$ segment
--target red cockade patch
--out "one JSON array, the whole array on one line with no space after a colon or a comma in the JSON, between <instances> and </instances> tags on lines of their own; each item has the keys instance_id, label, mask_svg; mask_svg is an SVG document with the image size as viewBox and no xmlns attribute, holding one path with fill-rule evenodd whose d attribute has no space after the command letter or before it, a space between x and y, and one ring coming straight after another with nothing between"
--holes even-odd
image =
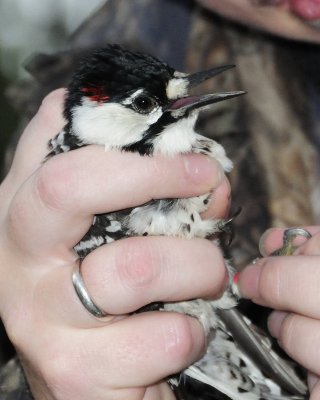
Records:
<instances>
[{"instance_id":1,"label":"red cockade patch","mask_svg":"<svg viewBox=\"0 0 320 400\"><path fill-rule=\"evenodd\" d=\"M110 97L105 94L103 88L101 87L85 87L80 90L86 95L86 96L90 98L90 100L101 103L104 102L108 101Z\"/></svg>"}]
</instances>

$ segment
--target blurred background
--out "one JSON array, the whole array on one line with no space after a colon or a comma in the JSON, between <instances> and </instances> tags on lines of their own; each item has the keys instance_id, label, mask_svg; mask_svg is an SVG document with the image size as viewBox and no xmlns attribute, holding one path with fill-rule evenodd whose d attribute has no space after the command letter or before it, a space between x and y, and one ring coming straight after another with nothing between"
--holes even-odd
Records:
<instances>
[{"instance_id":1,"label":"blurred background","mask_svg":"<svg viewBox=\"0 0 320 400\"><path fill-rule=\"evenodd\" d=\"M105 1L101 0L21 0L0 0L0 123L0 169L3 165L4 149L12 133L19 124L19 116L12 108L6 99L5 93L10 84L20 79L28 79L28 75L23 66L24 62L32 55L39 52L49 54L64 47L67 37L89 16Z\"/></svg>"},{"instance_id":2,"label":"blurred background","mask_svg":"<svg viewBox=\"0 0 320 400\"><path fill-rule=\"evenodd\" d=\"M8 142L20 123L20 116L10 105L6 97L6 92L12 83L29 78L28 74L23 67L24 62L34 54L40 52L49 54L63 48L69 35L89 16L106 0L11 0L0 0L0 128L0 170L2 171L4 163L4 153ZM0 327L0 365L11 355L12 349L8 344L3 330Z\"/></svg>"}]
</instances>

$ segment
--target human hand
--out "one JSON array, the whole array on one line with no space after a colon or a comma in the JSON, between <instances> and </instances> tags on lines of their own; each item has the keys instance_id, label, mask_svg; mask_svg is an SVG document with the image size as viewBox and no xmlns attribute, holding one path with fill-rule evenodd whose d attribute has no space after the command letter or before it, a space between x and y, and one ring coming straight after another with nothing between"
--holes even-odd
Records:
<instances>
[{"instance_id":1,"label":"human hand","mask_svg":"<svg viewBox=\"0 0 320 400\"><path fill-rule=\"evenodd\" d=\"M204 6L226 17L244 24L252 26L274 34L288 38L290 40L299 40L311 42L320 43L320 34L318 21L320 14L320 4L318 0L305 1L297 0L226 0L222 1L218 0L197 0Z\"/></svg>"},{"instance_id":2,"label":"human hand","mask_svg":"<svg viewBox=\"0 0 320 400\"><path fill-rule=\"evenodd\" d=\"M82 274L86 287L97 305L112 315L100 321L86 311L75 294L71 279L73 269L78 261L73 248L90 227L94 214L135 206L154 198L181 197L193 196L213 190L214 197L206 216L223 216L227 213L230 190L229 183L215 162L199 155L183 156L169 159L162 157L143 157L131 153L105 152L101 146L88 146L68 153L57 155L43 164L48 139L54 136L63 126L62 112L63 90L58 90L49 95L21 138L11 170L0 188L1 237L0 288L0 313L9 336L18 352L35 398L60 400L103 399L159 400L174 398L163 378L183 369L201 356L205 346L204 334L198 321L187 316L164 312L151 312L133 315L128 314L152 301L176 301L199 297L217 297L222 291L227 281L223 258L218 248L207 240L188 240L164 237L129 238L100 247L88 255L82 263Z\"/></svg>"},{"instance_id":3,"label":"human hand","mask_svg":"<svg viewBox=\"0 0 320 400\"><path fill-rule=\"evenodd\" d=\"M244 298L252 299L255 303L267 306L276 310L270 315L268 323L271 334L276 337L281 347L294 359L309 371L308 380L311 400L320 399L320 384L319 380L320 372L319 364L320 348L320 300L319 289L320 271L319 267L320 257L320 226L305 227L313 236L308 240L298 238L297 248L293 256L284 256L270 257L271 253L282 246L283 229L270 229L262 237L260 243L260 250L263 257L253 265L247 267L241 274L239 280L239 289Z\"/></svg>"}]
</instances>

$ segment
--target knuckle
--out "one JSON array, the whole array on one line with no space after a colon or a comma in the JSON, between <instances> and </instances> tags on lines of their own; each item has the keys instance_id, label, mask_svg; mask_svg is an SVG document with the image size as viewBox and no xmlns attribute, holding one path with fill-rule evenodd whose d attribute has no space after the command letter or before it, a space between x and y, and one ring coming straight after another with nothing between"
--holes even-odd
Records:
<instances>
[{"instance_id":1,"label":"knuckle","mask_svg":"<svg viewBox=\"0 0 320 400\"><path fill-rule=\"evenodd\" d=\"M116 269L118 272L119 278L122 285L132 290L139 290L150 287L156 278L157 274L157 270L156 266L157 262L157 256L150 241L146 237L144 241L139 238L128 238L125 244L117 254L116 261Z\"/></svg>"},{"instance_id":2,"label":"knuckle","mask_svg":"<svg viewBox=\"0 0 320 400\"><path fill-rule=\"evenodd\" d=\"M36 195L45 206L50 209L57 209L59 210L64 209L69 202L72 195L76 189L76 180L72 168L64 162L58 156L47 161L39 171L35 178L35 189Z\"/></svg>"},{"instance_id":3,"label":"knuckle","mask_svg":"<svg viewBox=\"0 0 320 400\"><path fill-rule=\"evenodd\" d=\"M52 108L56 107L57 103L60 103L63 99L63 98L65 91L64 89L58 89L51 92L47 95L43 99L38 112L42 115L47 116L51 116L52 112Z\"/></svg>"}]
</instances>

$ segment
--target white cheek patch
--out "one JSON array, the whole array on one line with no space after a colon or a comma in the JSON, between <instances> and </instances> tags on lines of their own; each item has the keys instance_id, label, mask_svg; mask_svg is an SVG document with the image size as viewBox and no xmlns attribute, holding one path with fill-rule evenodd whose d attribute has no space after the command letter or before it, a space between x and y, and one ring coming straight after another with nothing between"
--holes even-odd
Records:
<instances>
[{"instance_id":1,"label":"white cheek patch","mask_svg":"<svg viewBox=\"0 0 320 400\"><path fill-rule=\"evenodd\" d=\"M155 152L165 155L172 156L181 153L185 153L190 152L194 143L196 139L197 135L194 129L195 122L197 118L198 114L194 112L190 117L181 119L165 128L161 134L155 138L154 143L154 148Z\"/></svg>"},{"instance_id":2,"label":"white cheek patch","mask_svg":"<svg viewBox=\"0 0 320 400\"><path fill-rule=\"evenodd\" d=\"M168 83L166 90L167 98L173 100L182 97L183 97L188 94L187 93L188 86L188 82L187 80L180 77L176 77L171 79Z\"/></svg>"},{"instance_id":3,"label":"white cheek patch","mask_svg":"<svg viewBox=\"0 0 320 400\"><path fill-rule=\"evenodd\" d=\"M119 148L132 143L137 142L143 137L143 133L148 129L150 125L156 122L162 114L161 108L156 108L151 114L147 115L140 114L119 104L113 103L96 103L84 98L81 105L73 108L73 126L74 132L84 144L94 144L103 145L107 148Z\"/></svg>"}]
</instances>

